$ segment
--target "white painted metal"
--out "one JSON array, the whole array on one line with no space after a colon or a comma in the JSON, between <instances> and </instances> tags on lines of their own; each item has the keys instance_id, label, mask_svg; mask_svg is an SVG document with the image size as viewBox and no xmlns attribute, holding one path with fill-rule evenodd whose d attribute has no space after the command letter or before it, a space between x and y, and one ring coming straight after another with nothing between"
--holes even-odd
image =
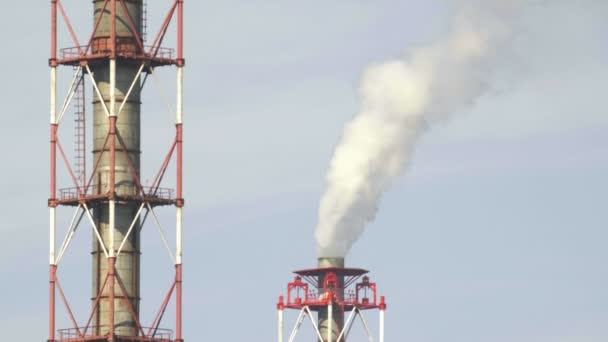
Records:
<instances>
[{"instance_id":1,"label":"white painted metal","mask_svg":"<svg viewBox=\"0 0 608 342\"><path fill-rule=\"evenodd\" d=\"M155 73L152 67L150 69L148 74L151 75L157 88L157 90L168 109L168 112L173 115L176 116L175 110L173 108L170 103L169 98L163 88L162 83L158 78Z\"/></svg>"},{"instance_id":2,"label":"white painted metal","mask_svg":"<svg viewBox=\"0 0 608 342\"><path fill-rule=\"evenodd\" d=\"M50 207L49 218L49 265L56 265L55 255L56 241L56 207Z\"/></svg>"},{"instance_id":3,"label":"white painted metal","mask_svg":"<svg viewBox=\"0 0 608 342\"><path fill-rule=\"evenodd\" d=\"M116 59L110 59L110 87L109 91L110 99L110 116L116 116L115 106L116 104ZM113 225L110 229L114 229Z\"/></svg>"},{"instance_id":4,"label":"white painted metal","mask_svg":"<svg viewBox=\"0 0 608 342\"><path fill-rule=\"evenodd\" d=\"M51 124L55 124L57 123L56 116L56 112L57 108L56 107L57 95L56 91L57 87L57 77L56 79L57 72L56 67L52 67L51 69L50 82L50 122Z\"/></svg>"},{"instance_id":5,"label":"white painted metal","mask_svg":"<svg viewBox=\"0 0 608 342\"><path fill-rule=\"evenodd\" d=\"M177 68L177 115L176 113L177 120L177 124L182 124L183 122L183 66L182 68L181 66Z\"/></svg>"},{"instance_id":6,"label":"white painted metal","mask_svg":"<svg viewBox=\"0 0 608 342\"><path fill-rule=\"evenodd\" d=\"M135 77L122 102L116 115L116 116L120 116L120 114L122 111L134 88L137 84L145 65L143 62L135 76Z\"/></svg>"},{"instance_id":7,"label":"white painted metal","mask_svg":"<svg viewBox=\"0 0 608 342\"><path fill-rule=\"evenodd\" d=\"M324 340L323 339L320 332L319 328L316 323L313 317L313 315L309 307L307 305L305 308L312 324L316 333L316 334L320 341Z\"/></svg>"},{"instance_id":8,"label":"white painted metal","mask_svg":"<svg viewBox=\"0 0 608 342\"><path fill-rule=\"evenodd\" d=\"M116 254L117 259L122 251L122 250L137 222L146 203L142 203L137 212L131 223L131 224L120 245Z\"/></svg>"},{"instance_id":9,"label":"white painted metal","mask_svg":"<svg viewBox=\"0 0 608 342\"><path fill-rule=\"evenodd\" d=\"M56 231L56 207L50 207L49 210L49 265L55 265ZM50 75L50 124L56 124L56 100L57 96L56 91L57 86L56 73L56 67L52 67ZM55 197L55 194L51 194L52 197Z\"/></svg>"},{"instance_id":10,"label":"white painted metal","mask_svg":"<svg viewBox=\"0 0 608 342\"><path fill-rule=\"evenodd\" d=\"M303 308L300 312L298 318L290 336L289 341L289 342L293 342L302 323L304 319L305 312L305 308Z\"/></svg>"},{"instance_id":11,"label":"white painted metal","mask_svg":"<svg viewBox=\"0 0 608 342\"><path fill-rule=\"evenodd\" d=\"M156 214L153 209L149 203L146 203L147 206L149 210L152 214L158 230L161 238L166 248L170 258L172 260L173 264L176 264L176 260L170 247L166 239L164 231L160 222Z\"/></svg>"},{"instance_id":12,"label":"white painted metal","mask_svg":"<svg viewBox=\"0 0 608 342\"><path fill-rule=\"evenodd\" d=\"M278 342L283 342L284 320L283 315L283 313L284 313L282 308L279 308L278 311Z\"/></svg>"},{"instance_id":13,"label":"white painted metal","mask_svg":"<svg viewBox=\"0 0 608 342\"><path fill-rule=\"evenodd\" d=\"M60 123L70 104L75 94L75 91L80 83L83 82L83 75L81 74L82 68L80 65L76 70L74 76L72 80L71 85L62 105L62 108L56 123Z\"/></svg>"},{"instance_id":14,"label":"white painted metal","mask_svg":"<svg viewBox=\"0 0 608 342\"><path fill-rule=\"evenodd\" d=\"M327 342L332 342L333 328L333 302L332 298L329 299L328 308L328 323Z\"/></svg>"},{"instance_id":15,"label":"white painted metal","mask_svg":"<svg viewBox=\"0 0 608 342\"><path fill-rule=\"evenodd\" d=\"M84 215L84 211L81 211L81 206L79 205L76 209L72 218L70 224L63 241L57 257L56 264L58 265L63 257L64 254L72 240L73 237ZM80 213L80 216L77 215Z\"/></svg>"},{"instance_id":16,"label":"white painted metal","mask_svg":"<svg viewBox=\"0 0 608 342\"><path fill-rule=\"evenodd\" d=\"M360 311L362 310L357 310L360 318L364 326L368 336L368 338L370 342L374 342L374 340L368 325L362 312Z\"/></svg>"},{"instance_id":17,"label":"white painted metal","mask_svg":"<svg viewBox=\"0 0 608 342\"><path fill-rule=\"evenodd\" d=\"M109 247L109 257L114 257L115 255L115 222L116 214L115 207L116 203L115 200L110 200L109 203L109 242L110 246Z\"/></svg>"},{"instance_id":18,"label":"white painted metal","mask_svg":"<svg viewBox=\"0 0 608 342\"><path fill-rule=\"evenodd\" d=\"M356 312L357 308L355 307L353 307L346 322L336 341L340 341L343 336L345 336L347 330L350 330L349 326L352 325L354 316L356 315Z\"/></svg>"},{"instance_id":19,"label":"white painted metal","mask_svg":"<svg viewBox=\"0 0 608 342\"><path fill-rule=\"evenodd\" d=\"M99 231L97 227L90 211L86 203L85 204L84 202L83 207L91 224L95 234L103 250L106 257L107 259L109 256L108 251L100 235Z\"/></svg>"},{"instance_id":20,"label":"white painted metal","mask_svg":"<svg viewBox=\"0 0 608 342\"><path fill-rule=\"evenodd\" d=\"M384 338L385 314L385 310L380 310L380 314L379 321L380 326L379 329L380 329L379 334L379 342L384 342Z\"/></svg>"},{"instance_id":21,"label":"white painted metal","mask_svg":"<svg viewBox=\"0 0 608 342\"><path fill-rule=\"evenodd\" d=\"M100 91L96 81L90 68L87 64L86 66L87 74L88 74L101 105L104 110L105 114L109 117L110 116L110 112Z\"/></svg>"},{"instance_id":22,"label":"white painted metal","mask_svg":"<svg viewBox=\"0 0 608 342\"><path fill-rule=\"evenodd\" d=\"M177 206L176 211L176 264L182 264L182 208Z\"/></svg>"}]
</instances>

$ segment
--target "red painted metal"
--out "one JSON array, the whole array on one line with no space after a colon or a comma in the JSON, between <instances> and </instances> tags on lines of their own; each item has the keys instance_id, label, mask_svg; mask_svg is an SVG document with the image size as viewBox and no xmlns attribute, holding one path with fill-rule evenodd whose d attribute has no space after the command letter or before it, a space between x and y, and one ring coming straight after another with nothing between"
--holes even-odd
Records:
<instances>
[{"instance_id":1,"label":"red painted metal","mask_svg":"<svg viewBox=\"0 0 608 342\"><path fill-rule=\"evenodd\" d=\"M119 0L124 13L127 19L131 32L135 38L137 44L140 50L140 51L144 51L144 48L140 35L137 30L129 12L125 4L124 0Z\"/></svg>"},{"instance_id":2,"label":"red painted metal","mask_svg":"<svg viewBox=\"0 0 608 342\"><path fill-rule=\"evenodd\" d=\"M177 264L176 267L176 341L183 341L182 334L182 264Z\"/></svg>"},{"instance_id":3,"label":"red painted metal","mask_svg":"<svg viewBox=\"0 0 608 342\"><path fill-rule=\"evenodd\" d=\"M145 332L144 332L138 317L134 309L130 299L129 295L121 278L119 274L115 272L115 278L118 284L122 294L127 305L127 307L131 316L135 322L138 329L142 336L146 336Z\"/></svg>"},{"instance_id":4,"label":"red painted metal","mask_svg":"<svg viewBox=\"0 0 608 342\"><path fill-rule=\"evenodd\" d=\"M149 68L184 65L183 42L183 0L170 0L171 4L151 46L144 46L136 25L127 10L125 0L104 0L99 16L94 20L93 31L87 34L86 46L81 45L64 6L67 0L51 0L51 42L49 66L90 66L109 63L109 59L116 59L117 63L145 64ZM175 127L175 138L151 185L142 185L140 177L136 174L133 161L128 158L130 172L135 174L137 192L132 195L118 194L116 180L115 167L118 152L126 152L126 146L117 128L117 117L109 116L110 128L100 152L93 162L93 167L88 169L87 182L80 184L58 138L58 124L50 123L50 186L49 207L86 205L92 207L105 203L112 199L127 202L147 203L153 207L167 205L182 207L184 203L182 182L183 126L180 122ZM99 337L100 328L93 323L95 314L103 301L109 300L110 312L114 312L115 299L119 298L115 288L117 283L124 297L128 299L128 293L116 270L116 257L108 257L108 271L97 293L84 327L79 327L77 317L72 312L63 290L57 281L57 266L51 264L49 272L49 342L99 341L122 340L149 342L183 342L182 323L182 263L175 265L175 272L170 289L162 299L162 303L149 328L144 328L137 316L130 300L126 300L130 312L137 324L139 336L118 336L115 331L114 318L110 319L109 334ZM126 21L133 35L136 49L127 48L117 43L116 25L117 5L127 14ZM92 188L102 158L110 158L110 176L107 193L93 193ZM56 295L58 291L65 303L66 313L74 328L59 330L58 336L56 328ZM76 187L69 189L57 189L57 150L64 160L67 172ZM111 15L110 41L106 47L95 48L95 36L101 25L102 17ZM172 331L159 328L172 297L176 300L175 325L175 338ZM58 15L61 15L74 46L58 50ZM162 188L165 174L174 154L177 172L175 190ZM177 16L177 37L176 50L163 46L167 30Z\"/></svg>"},{"instance_id":5,"label":"red painted metal","mask_svg":"<svg viewBox=\"0 0 608 342\"><path fill-rule=\"evenodd\" d=\"M81 194L81 190L76 176L73 171L70 163L59 141L59 139L56 139L56 146L58 149L62 158L63 159L69 174L73 182L79 193L80 194Z\"/></svg>"},{"instance_id":6,"label":"red painted metal","mask_svg":"<svg viewBox=\"0 0 608 342\"><path fill-rule=\"evenodd\" d=\"M82 337L82 335L79 328L68 301L56 276L55 277L55 283L58 291L66 309L72 323L80 336Z\"/></svg>"},{"instance_id":7,"label":"red painted metal","mask_svg":"<svg viewBox=\"0 0 608 342\"><path fill-rule=\"evenodd\" d=\"M96 33L98 29L102 19L105 13L105 11L109 2L109 0L105 0L99 15L95 23L94 28L91 34L86 47L85 48L83 52L84 55L88 54L93 42ZM80 47L77 49L81 50Z\"/></svg>"},{"instance_id":8,"label":"red painted metal","mask_svg":"<svg viewBox=\"0 0 608 342\"><path fill-rule=\"evenodd\" d=\"M117 47L116 36L116 0L111 0L111 30L110 28L111 36L111 54L110 58L115 60L117 52L116 45Z\"/></svg>"},{"instance_id":9,"label":"red painted metal","mask_svg":"<svg viewBox=\"0 0 608 342\"><path fill-rule=\"evenodd\" d=\"M162 182L162 178L163 178L173 154L177 144L177 140L175 139L171 146L169 151L166 156L160 169L152 182L151 189L155 191L152 194L156 193L156 189L160 186L160 182Z\"/></svg>"},{"instance_id":10,"label":"red painted metal","mask_svg":"<svg viewBox=\"0 0 608 342\"><path fill-rule=\"evenodd\" d=\"M384 303L384 296L381 301L377 303L377 288L376 283L370 282L370 278L365 275L369 272L363 269L330 267L295 271L296 275L293 281L287 284L287 300L283 303L283 296L279 297L279 305L283 308L302 310L306 305L313 311L323 310L331 302L339 307L342 312L351 310L355 307L362 310L380 309ZM324 279L321 284L318 279ZM340 279L345 279L341 285ZM360 278L361 282L354 284Z\"/></svg>"},{"instance_id":11,"label":"red painted metal","mask_svg":"<svg viewBox=\"0 0 608 342\"><path fill-rule=\"evenodd\" d=\"M113 341L114 339L115 329L114 325L115 321L114 317L115 309L115 285L116 281L115 262L115 257L108 257L108 269L109 291L109 340Z\"/></svg>"},{"instance_id":12,"label":"red painted metal","mask_svg":"<svg viewBox=\"0 0 608 342\"><path fill-rule=\"evenodd\" d=\"M161 28L157 34L148 52L148 54L155 56L158 48L162 45L162 42L166 33L175 11L178 4L176 0L171 7L169 12L166 17ZM154 54L151 53L154 51Z\"/></svg>"},{"instance_id":13,"label":"red painted metal","mask_svg":"<svg viewBox=\"0 0 608 342\"><path fill-rule=\"evenodd\" d=\"M51 67L56 66L57 54L57 0L51 0L51 58L50 56L51 64L50 62Z\"/></svg>"},{"instance_id":14,"label":"red painted metal","mask_svg":"<svg viewBox=\"0 0 608 342\"><path fill-rule=\"evenodd\" d=\"M67 27L71 37L73 41L76 46L80 46L80 44L75 33L71 23L66 13L60 0L57 0L57 4L61 14Z\"/></svg>"},{"instance_id":15,"label":"red painted metal","mask_svg":"<svg viewBox=\"0 0 608 342\"><path fill-rule=\"evenodd\" d=\"M116 136L123 151L124 151L125 155L131 174L134 178L136 182L137 188L139 193L141 193L142 197L145 197L146 195L144 188L142 185L134 165L128 153L128 150L125 143L118 130L116 132Z\"/></svg>"},{"instance_id":16,"label":"red painted metal","mask_svg":"<svg viewBox=\"0 0 608 342\"><path fill-rule=\"evenodd\" d=\"M149 330L148 331L147 335L149 335L153 332L152 329L157 330L163 317L166 309L171 298L174 290L176 286L176 281L174 280L162 303L160 308L157 313Z\"/></svg>"},{"instance_id":17,"label":"red painted metal","mask_svg":"<svg viewBox=\"0 0 608 342\"><path fill-rule=\"evenodd\" d=\"M55 285L56 271L57 267L54 265L50 265L49 293L49 337L48 341L55 341Z\"/></svg>"}]
</instances>

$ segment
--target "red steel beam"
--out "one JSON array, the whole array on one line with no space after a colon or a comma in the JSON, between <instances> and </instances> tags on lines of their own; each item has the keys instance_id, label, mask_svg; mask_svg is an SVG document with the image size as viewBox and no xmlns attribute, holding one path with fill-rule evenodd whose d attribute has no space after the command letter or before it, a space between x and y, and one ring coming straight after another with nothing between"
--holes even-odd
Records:
<instances>
[{"instance_id":1,"label":"red steel beam","mask_svg":"<svg viewBox=\"0 0 608 342\"><path fill-rule=\"evenodd\" d=\"M83 332L83 335L87 336L86 335L86 334L94 316L97 309L99 305L103 291L104 291L107 284L108 283L109 275L110 274L106 273L103 284L97 294L92 311L87 322Z\"/></svg>"},{"instance_id":2,"label":"red steel beam","mask_svg":"<svg viewBox=\"0 0 608 342\"><path fill-rule=\"evenodd\" d=\"M153 181L151 187L150 192L151 194L155 194L157 190L160 186L165 173L167 169L169 163L172 157L175 150L175 148L177 144L177 139L174 139L174 140L169 151L166 156L161 167Z\"/></svg>"},{"instance_id":3,"label":"red steel beam","mask_svg":"<svg viewBox=\"0 0 608 342\"><path fill-rule=\"evenodd\" d=\"M136 42L139 48L140 48L142 52L145 52L145 50L139 34L136 29L132 18L125 4L124 0L120 0L120 3L123 10L126 16L130 29L132 32L136 40Z\"/></svg>"},{"instance_id":4,"label":"red steel beam","mask_svg":"<svg viewBox=\"0 0 608 342\"><path fill-rule=\"evenodd\" d=\"M55 284L57 265L50 265L49 289L49 341L55 341Z\"/></svg>"},{"instance_id":5,"label":"red steel beam","mask_svg":"<svg viewBox=\"0 0 608 342\"><path fill-rule=\"evenodd\" d=\"M63 18L74 43L78 49L79 53L83 53L82 52L80 48L80 44L74 31L71 23L64 9L60 0L57 0L57 4Z\"/></svg>"},{"instance_id":6,"label":"red steel beam","mask_svg":"<svg viewBox=\"0 0 608 342\"><path fill-rule=\"evenodd\" d=\"M82 190L80 187L76 177L73 171L65 153L60 143L58 138L56 138L56 145L58 148L63 159L67 169L81 197L83 195Z\"/></svg>"},{"instance_id":7,"label":"red steel beam","mask_svg":"<svg viewBox=\"0 0 608 342\"><path fill-rule=\"evenodd\" d=\"M98 29L102 19L105 13L105 11L109 2L109 0L105 0L101 10L100 14L95 23L94 28L89 39L86 47L84 51L85 56L86 55L91 47L94 39L94 37Z\"/></svg>"},{"instance_id":8,"label":"red steel beam","mask_svg":"<svg viewBox=\"0 0 608 342\"><path fill-rule=\"evenodd\" d=\"M122 280L118 273L117 274L116 272L115 277L123 295L126 299L127 307L130 313L136 324L138 329L142 335L142 336L146 336L146 335L140 323L139 319L135 313L135 311L130 300L130 298Z\"/></svg>"},{"instance_id":9,"label":"red steel beam","mask_svg":"<svg viewBox=\"0 0 608 342\"><path fill-rule=\"evenodd\" d=\"M168 14L165 19L161 28L157 34L152 44L148 53L154 57L155 57L158 52L173 16L179 2L176 0L171 7Z\"/></svg>"},{"instance_id":10,"label":"red steel beam","mask_svg":"<svg viewBox=\"0 0 608 342\"><path fill-rule=\"evenodd\" d=\"M111 58L114 59L116 58L116 27L116 0L111 0Z\"/></svg>"},{"instance_id":11,"label":"red steel beam","mask_svg":"<svg viewBox=\"0 0 608 342\"><path fill-rule=\"evenodd\" d=\"M176 285L177 284L174 280L162 304L152 324L148 330L147 336L153 336L152 331L156 332L164 315L165 312Z\"/></svg>"},{"instance_id":12,"label":"red steel beam","mask_svg":"<svg viewBox=\"0 0 608 342\"><path fill-rule=\"evenodd\" d=\"M66 309L74 327L81 338L83 338L83 336L81 333L77 323L70 306L63 291L57 278L55 274L55 282L58 292L59 292Z\"/></svg>"},{"instance_id":13,"label":"red steel beam","mask_svg":"<svg viewBox=\"0 0 608 342\"><path fill-rule=\"evenodd\" d=\"M145 192L138 176L134 165L128 153L128 150L124 141L118 130L116 130L116 136L122 148L126 158L132 175L135 179L137 185L143 197L144 195L145 198Z\"/></svg>"},{"instance_id":14,"label":"red steel beam","mask_svg":"<svg viewBox=\"0 0 608 342\"><path fill-rule=\"evenodd\" d=\"M102 157L105 152L110 135L109 132L106 136L101 152L98 157L96 161L90 177L85 189L84 190L84 194L86 195L93 179L98 168Z\"/></svg>"}]
</instances>

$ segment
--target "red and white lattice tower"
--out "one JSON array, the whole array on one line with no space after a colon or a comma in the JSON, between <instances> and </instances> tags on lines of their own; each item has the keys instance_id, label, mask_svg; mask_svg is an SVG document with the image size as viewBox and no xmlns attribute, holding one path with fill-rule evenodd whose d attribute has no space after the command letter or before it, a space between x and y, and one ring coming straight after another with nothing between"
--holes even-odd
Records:
<instances>
[{"instance_id":1,"label":"red and white lattice tower","mask_svg":"<svg viewBox=\"0 0 608 342\"><path fill-rule=\"evenodd\" d=\"M371 282L367 275L368 271L362 269L323 265L324 260L320 259L320 268L296 271L294 281L288 283L286 297L280 296L277 306L278 312L278 342L284 342L284 309L290 309L299 311L298 316L287 341L294 342L302 324L308 317L318 342L343 342L348 340L351 328L358 317L365 330L367 340L374 341L376 336L379 342L384 342L384 317L387 306L383 295L378 298L376 283ZM375 335L365 319L364 312L370 310L380 310L378 335Z\"/></svg>"},{"instance_id":2,"label":"red and white lattice tower","mask_svg":"<svg viewBox=\"0 0 608 342\"><path fill-rule=\"evenodd\" d=\"M182 193L182 131L184 58L183 53L183 0L156 1L154 5L165 3L170 9L150 46L144 46L146 8L144 0L93 0L93 27L82 44L70 21L65 3L69 0L51 0L50 113L50 194L48 202L50 213L50 247L49 322L48 341L123 341L182 342L182 208L184 204ZM141 92L147 76L155 77L155 69L162 67L176 67L175 135L162 164L156 170L141 170ZM140 321L140 234L147 216L154 219L175 269L167 283L168 293L157 301L161 303L153 321L145 325ZM71 309L68 297L60 285L59 274L62 259L72 243L80 223L90 225L93 232L92 269L93 289L90 314L77 318ZM74 146L70 150L75 152L74 161L69 160L61 143L60 126L69 107L75 109L75 125ZM161 206L175 206L175 247L169 246L155 209ZM75 210L60 245L57 239L58 206L65 206ZM74 73L68 93L62 102L57 101L58 70ZM172 298L175 303L175 329L161 329L159 325ZM64 25L74 46L58 50L58 25ZM175 189L161 188L166 171L171 163L176 166ZM57 297L65 310L61 310L72 323L72 327L56 327ZM176 48L163 47L163 43L172 22L176 22ZM91 125L92 164L86 167L87 125ZM92 113L85 111L84 82L92 89ZM152 174L154 181L150 184L141 184L141 173ZM66 177L58 177L58 160L65 163ZM68 188L58 189L58 178L72 181Z\"/></svg>"}]
</instances>

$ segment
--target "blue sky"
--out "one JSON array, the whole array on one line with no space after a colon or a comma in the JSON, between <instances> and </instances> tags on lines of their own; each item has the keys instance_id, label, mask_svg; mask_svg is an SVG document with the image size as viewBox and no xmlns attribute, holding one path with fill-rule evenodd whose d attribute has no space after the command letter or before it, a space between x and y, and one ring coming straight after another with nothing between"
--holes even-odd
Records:
<instances>
[{"instance_id":1,"label":"blue sky","mask_svg":"<svg viewBox=\"0 0 608 342\"><path fill-rule=\"evenodd\" d=\"M556 0L526 12L510 59L499 70L498 91L479 100L473 108L433 127L418 145L411 168L383 198L377 220L371 224L346 261L351 266L368 268L388 299L387 340L394 341L594 342L608 339L608 273L605 268L608 213L605 207L608 197L608 117L605 102L608 63L606 3L598 0L568 1ZM358 111L357 82L366 65L402 55L409 49L432 41L446 31L455 1L348 0L295 2L227 0L187 2L186 152L185 336L187 340L218 339L228 332L228 340L274 340L276 327L275 301L285 290L291 270L315 266L314 228L327 165L344 124ZM4 35L10 49L4 56L5 133L1 137L9 158L2 171L4 246L1 251L0 326L7 339L40 340L47 338L47 257L48 67L48 6L15 2L15 13L28 13L26 31ZM172 120L151 84L144 98L144 180L161 159L171 135ZM151 224L143 242L142 290L144 318L149 317L168 284L171 266ZM90 286L89 253L91 232L82 228L66 258L63 285L82 317L87 310ZM90 24L90 4L64 0L82 34ZM151 24L159 19L165 6L150 3ZM0 24L9 33L23 18L8 18ZM161 73L169 94L173 94L173 82L169 72ZM173 213L164 210L163 222L169 227ZM68 319L62 318L59 325L69 327ZM15 64L15 51L23 51Z\"/></svg>"}]
</instances>

